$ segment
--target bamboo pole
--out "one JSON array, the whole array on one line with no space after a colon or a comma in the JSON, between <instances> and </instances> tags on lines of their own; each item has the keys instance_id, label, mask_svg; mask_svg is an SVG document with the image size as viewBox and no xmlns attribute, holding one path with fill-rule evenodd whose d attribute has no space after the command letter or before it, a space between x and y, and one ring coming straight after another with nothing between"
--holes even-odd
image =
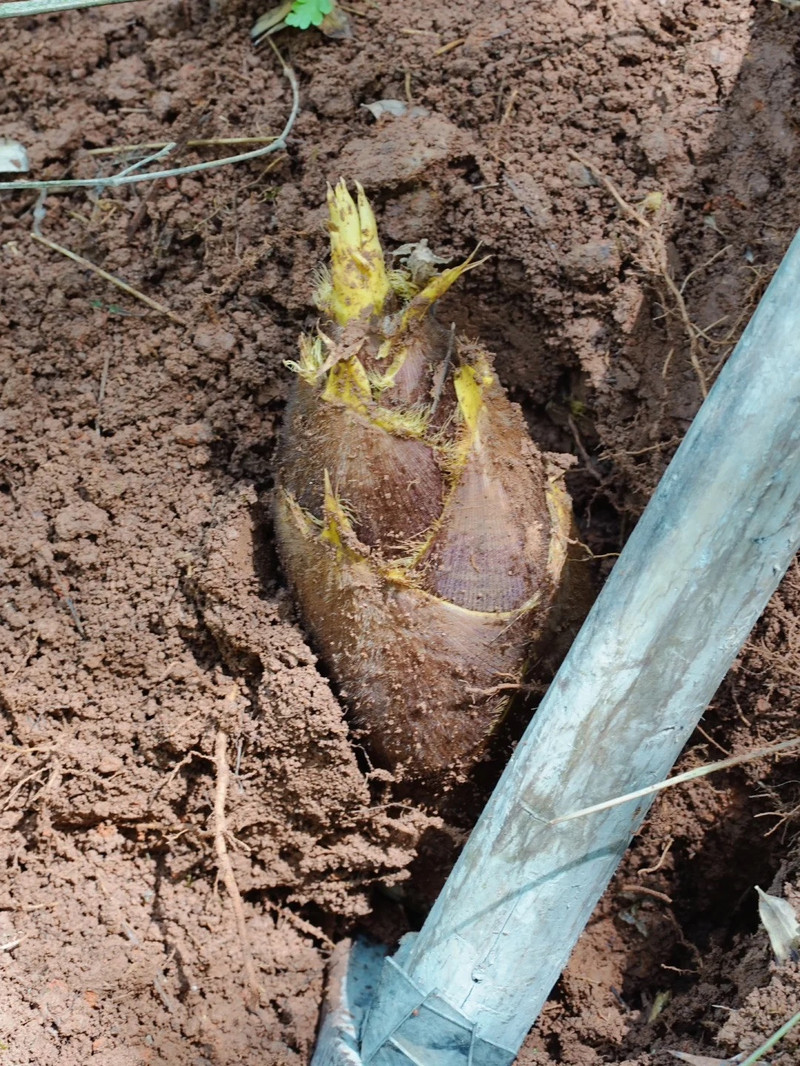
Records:
<instances>
[{"instance_id":1,"label":"bamboo pole","mask_svg":"<svg viewBox=\"0 0 800 1066\"><path fill-rule=\"evenodd\" d=\"M21 17L29 17L41 14L53 14L68 10L81 9L98 6L103 6L114 3L131 2L133 0L10 0L0 3L0 18Z\"/></svg>"},{"instance_id":2,"label":"bamboo pole","mask_svg":"<svg viewBox=\"0 0 800 1066\"><path fill-rule=\"evenodd\" d=\"M554 820L576 810L653 784L666 776L800 545L800 239L798 235L659 485L504 774L420 934L406 938L395 956L385 960L377 989L369 1000L361 990L359 1011L370 1002L359 1031L360 1047L344 1056L332 1029L323 1030L313 1066L505 1066L512 1062L651 802L649 797L554 826ZM347 979L342 985L345 1008L349 991Z\"/></svg>"}]
</instances>

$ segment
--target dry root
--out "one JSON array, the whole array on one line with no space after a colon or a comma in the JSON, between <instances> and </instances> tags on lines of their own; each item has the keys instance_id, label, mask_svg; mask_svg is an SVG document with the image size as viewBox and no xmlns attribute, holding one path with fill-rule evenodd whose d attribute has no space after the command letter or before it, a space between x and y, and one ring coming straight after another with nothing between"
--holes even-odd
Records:
<instances>
[{"instance_id":1,"label":"dry root","mask_svg":"<svg viewBox=\"0 0 800 1066\"><path fill-rule=\"evenodd\" d=\"M228 734L220 727L215 738L214 757L216 777L213 823L214 844L218 871L230 899L235 918L238 936L243 958L243 966L246 982L246 1003L252 1010L261 1004L263 991L258 980L245 918L243 903L231 862L227 842L228 830L225 810L230 773L227 757Z\"/></svg>"}]
</instances>

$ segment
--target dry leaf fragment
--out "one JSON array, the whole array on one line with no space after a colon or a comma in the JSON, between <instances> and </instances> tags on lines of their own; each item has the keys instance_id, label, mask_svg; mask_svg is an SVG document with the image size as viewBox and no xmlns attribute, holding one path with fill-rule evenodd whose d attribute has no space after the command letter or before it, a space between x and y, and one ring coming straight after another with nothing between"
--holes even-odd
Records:
<instances>
[{"instance_id":1,"label":"dry leaf fragment","mask_svg":"<svg viewBox=\"0 0 800 1066\"><path fill-rule=\"evenodd\" d=\"M790 960L795 961L800 957L800 924L793 906L787 900L765 893L759 886L755 886L759 897L759 916L768 934L773 952L778 963L783 964Z\"/></svg>"},{"instance_id":2,"label":"dry leaf fragment","mask_svg":"<svg viewBox=\"0 0 800 1066\"><path fill-rule=\"evenodd\" d=\"M0 137L0 173L27 173L30 168L26 149L20 142L8 138Z\"/></svg>"},{"instance_id":3,"label":"dry leaf fragment","mask_svg":"<svg viewBox=\"0 0 800 1066\"><path fill-rule=\"evenodd\" d=\"M437 272L437 267L448 263L451 259L438 256L429 248L427 239L423 238L420 241L403 245L393 251L391 255L399 260L403 267L408 271L414 284L422 288Z\"/></svg>"},{"instance_id":4,"label":"dry leaf fragment","mask_svg":"<svg viewBox=\"0 0 800 1066\"><path fill-rule=\"evenodd\" d=\"M368 110L377 121L386 115L396 118L408 115L412 117L426 117L431 113L428 109L418 105L410 106L405 101L393 99L382 99L373 102L361 105L362 109Z\"/></svg>"},{"instance_id":5,"label":"dry leaf fragment","mask_svg":"<svg viewBox=\"0 0 800 1066\"><path fill-rule=\"evenodd\" d=\"M363 109L367 110L372 114L375 119L380 119L385 113L395 117L405 115L408 110L408 105L405 101L393 99L382 99L373 102L361 105Z\"/></svg>"}]
</instances>

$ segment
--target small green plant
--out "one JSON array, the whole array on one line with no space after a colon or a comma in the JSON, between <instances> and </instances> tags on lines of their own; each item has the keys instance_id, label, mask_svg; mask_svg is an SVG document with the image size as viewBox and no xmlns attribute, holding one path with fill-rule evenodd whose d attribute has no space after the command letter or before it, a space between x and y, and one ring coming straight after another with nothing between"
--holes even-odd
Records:
<instances>
[{"instance_id":1,"label":"small green plant","mask_svg":"<svg viewBox=\"0 0 800 1066\"><path fill-rule=\"evenodd\" d=\"M285 17L286 25L305 30L312 26L319 26L326 15L330 14L333 8L333 0L295 0L290 11Z\"/></svg>"},{"instance_id":2,"label":"small green plant","mask_svg":"<svg viewBox=\"0 0 800 1066\"><path fill-rule=\"evenodd\" d=\"M251 31L251 35L258 44L264 37L273 35L288 26L302 30L307 30L311 27L317 27L327 36L334 39L345 39L352 36L349 20L335 0L285 0L278 6L271 9L259 18Z\"/></svg>"}]
</instances>

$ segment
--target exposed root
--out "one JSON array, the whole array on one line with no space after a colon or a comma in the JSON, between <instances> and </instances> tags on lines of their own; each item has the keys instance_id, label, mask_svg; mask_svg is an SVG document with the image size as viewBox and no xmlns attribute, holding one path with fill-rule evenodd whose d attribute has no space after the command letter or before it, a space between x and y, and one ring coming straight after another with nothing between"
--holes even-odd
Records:
<instances>
[{"instance_id":1,"label":"exposed root","mask_svg":"<svg viewBox=\"0 0 800 1066\"><path fill-rule=\"evenodd\" d=\"M133 287L126 282L105 270L84 257L51 240L35 230L31 234L32 239L70 259L114 285L121 290L180 325L186 325L183 319L176 315L166 307Z\"/></svg>"},{"instance_id":2,"label":"exposed root","mask_svg":"<svg viewBox=\"0 0 800 1066\"><path fill-rule=\"evenodd\" d=\"M125 168L117 174L102 178L80 179L67 179L63 181L30 181L0 182L0 190L37 190L40 195L34 214L34 224L31 236L33 240L70 259L101 277L135 299L180 325L186 326L185 321L161 304L82 256L44 236L40 227L44 212L43 201L47 192L77 188L98 189L113 188L144 181L156 182L169 177L179 177L219 167L255 159L286 149L288 137L296 121L300 107L299 83L294 72L271 41L271 46L290 85L292 97L291 110L281 133L264 146L262 138L246 139L247 144L254 140L261 145L249 151L220 159L206 161L172 169L142 173L142 168L153 161L164 157L188 143L168 142L150 157ZM105 2L119 2L119 0L62 0L60 7L89 6ZM129 226L130 233L137 228L140 216L136 215ZM4 6L18 8L25 7L24 3ZM235 139L230 143L242 143L242 139ZM148 195L153 195L153 185ZM147 203L146 197L141 206Z\"/></svg>"},{"instance_id":3,"label":"exposed root","mask_svg":"<svg viewBox=\"0 0 800 1066\"><path fill-rule=\"evenodd\" d=\"M588 161L573 151L569 151L569 156L586 168L614 200L626 220L638 226L642 232L640 240L640 260L643 267L666 290L665 295L673 305L673 310L680 320L689 343L689 358L696 375L703 400L708 394L708 381L700 360L701 350L699 343L704 332L691 321L683 294L686 284L692 276L718 258L722 251L716 253L708 263L695 267L679 287L669 271L666 243L661 229L650 222L643 213L627 202L613 182Z\"/></svg>"},{"instance_id":4,"label":"exposed root","mask_svg":"<svg viewBox=\"0 0 800 1066\"><path fill-rule=\"evenodd\" d=\"M222 138L190 139L185 142L186 148L225 146L239 146L272 143L278 135L273 133L260 136L251 136ZM101 147L87 150L85 155L92 156L102 156L139 153L143 151L160 151L169 148L173 142L160 141L162 142L145 142L134 144Z\"/></svg>"},{"instance_id":5,"label":"exposed root","mask_svg":"<svg viewBox=\"0 0 800 1066\"><path fill-rule=\"evenodd\" d=\"M638 871L640 876L655 873L662 867L671 849L674 842L674 837L670 836L667 841L657 863L653 866L643 868Z\"/></svg>"},{"instance_id":6,"label":"exposed root","mask_svg":"<svg viewBox=\"0 0 800 1066\"><path fill-rule=\"evenodd\" d=\"M3 801L3 810L11 807L17 796L25 786L40 778L48 772L49 767L47 764L32 771L17 781ZM27 804L28 809L33 806L33 800L29 800Z\"/></svg>"},{"instance_id":7,"label":"exposed root","mask_svg":"<svg viewBox=\"0 0 800 1066\"><path fill-rule=\"evenodd\" d=\"M774 823L764 834L766 839L781 830L784 841L791 830L791 835L796 836L796 826L800 819L800 804L797 800L800 793L800 782L796 779L791 779L774 786L759 780L761 790L753 794L754 798L767 801L771 804L773 809L760 812L753 815L757 819L774 818ZM781 789L787 789L789 793L788 797L782 794Z\"/></svg>"},{"instance_id":8,"label":"exposed root","mask_svg":"<svg viewBox=\"0 0 800 1066\"><path fill-rule=\"evenodd\" d=\"M325 932L315 925L305 920L286 907L267 902L267 906L273 913L282 918L299 931L319 941L327 949L331 951L336 947L335 942L330 939Z\"/></svg>"},{"instance_id":9,"label":"exposed root","mask_svg":"<svg viewBox=\"0 0 800 1066\"><path fill-rule=\"evenodd\" d=\"M220 727L215 738L214 759L216 771L216 781L213 820L213 832L218 871L231 901L243 958L243 965L246 982L246 1004L251 1009L256 1009L262 1000L263 992L258 980L246 923L243 904L230 859L227 842L228 831L225 810L230 773L227 757L228 734Z\"/></svg>"},{"instance_id":10,"label":"exposed root","mask_svg":"<svg viewBox=\"0 0 800 1066\"><path fill-rule=\"evenodd\" d=\"M667 894L651 888L642 885L631 883L627 883L620 886L620 892L632 895L644 895L668 904L673 904L672 898Z\"/></svg>"},{"instance_id":11,"label":"exposed root","mask_svg":"<svg viewBox=\"0 0 800 1066\"><path fill-rule=\"evenodd\" d=\"M567 542L570 546L582 549L585 554L578 559L581 562L595 561L610 558L617 558L621 555L620 551L614 551L602 553L596 553L582 540L575 538L567 538Z\"/></svg>"},{"instance_id":12,"label":"exposed root","mask_svg":"<svg viewBox=\"0 0 800 1066\"><path fill-rule=\"evenodd\" d=\"M689 356L697 377L703 399L708 395L708 387L705 374L700 363L699 350L698 330L690 319L682 292L669 273L666 260L666 248L662 235L657 231L652 231L656 235L656 240L652 242L652 250L658 275L661 279L674 299L676 308L685 330L689 343Z\"/></svg>"},{"instance_id":13,"label":"exposed root","mask_svg":"<svg viewBox=\"0 0 800 1066\"><path fill-rule=\"evenodd\" d=\"M213 760L210 756L200 751L192 749L175 765L164 780L160 782L149 798L151 807L154 800L166 789L181 770L195 759Z\"/></svg>"},{"instance_id":14,"label":"exposed root","mask_svg":"<svg viewBox=\"0 0 800 1066\"><path fill-rule=\"evenodd\" d=\"M0 786L7 782L11 786L6 794L0 798L0 811L11 809L22 791L42 779L45 775L49 775L46 781L40 784L37 790L25 799L24 804L26 810L31 811L44 793L52 789L53 783L60 780L61 764L54 754L58 749L58 745L46 745L29 747L3 742L0 746L0 750L9 752L8 757L0 767ZM38 765L15 780L13 770L20 759L39 755L46 756Z\"/></svg>"},{"instance_id":15,"label":"exposed root","mask_svg":"<svg viewBox=\"0 0 800 1066\"><path fill-rule=\"evenodd\" d=\"M265 146L237 155L166 170L141 173L132 173L138 163L118 174L100 178L52 180L47 181L17 180L10 182L0 182L0 191L36 190L41 191L61 191L74 188L113 188L144 181L151 181L173 177L180 177L226 165L248 161L275 152L285 150L288 137L295 123L300 108L299 85L294 70L287 64L274 45L270 42L281 65L282 70L290 85L292 96L292 107L284 128L278 137ZM169 154L176 145L171 142L153 158ZM103 3L109 0L91 0L97 3Z\"/></svg>"}]
</instances>

